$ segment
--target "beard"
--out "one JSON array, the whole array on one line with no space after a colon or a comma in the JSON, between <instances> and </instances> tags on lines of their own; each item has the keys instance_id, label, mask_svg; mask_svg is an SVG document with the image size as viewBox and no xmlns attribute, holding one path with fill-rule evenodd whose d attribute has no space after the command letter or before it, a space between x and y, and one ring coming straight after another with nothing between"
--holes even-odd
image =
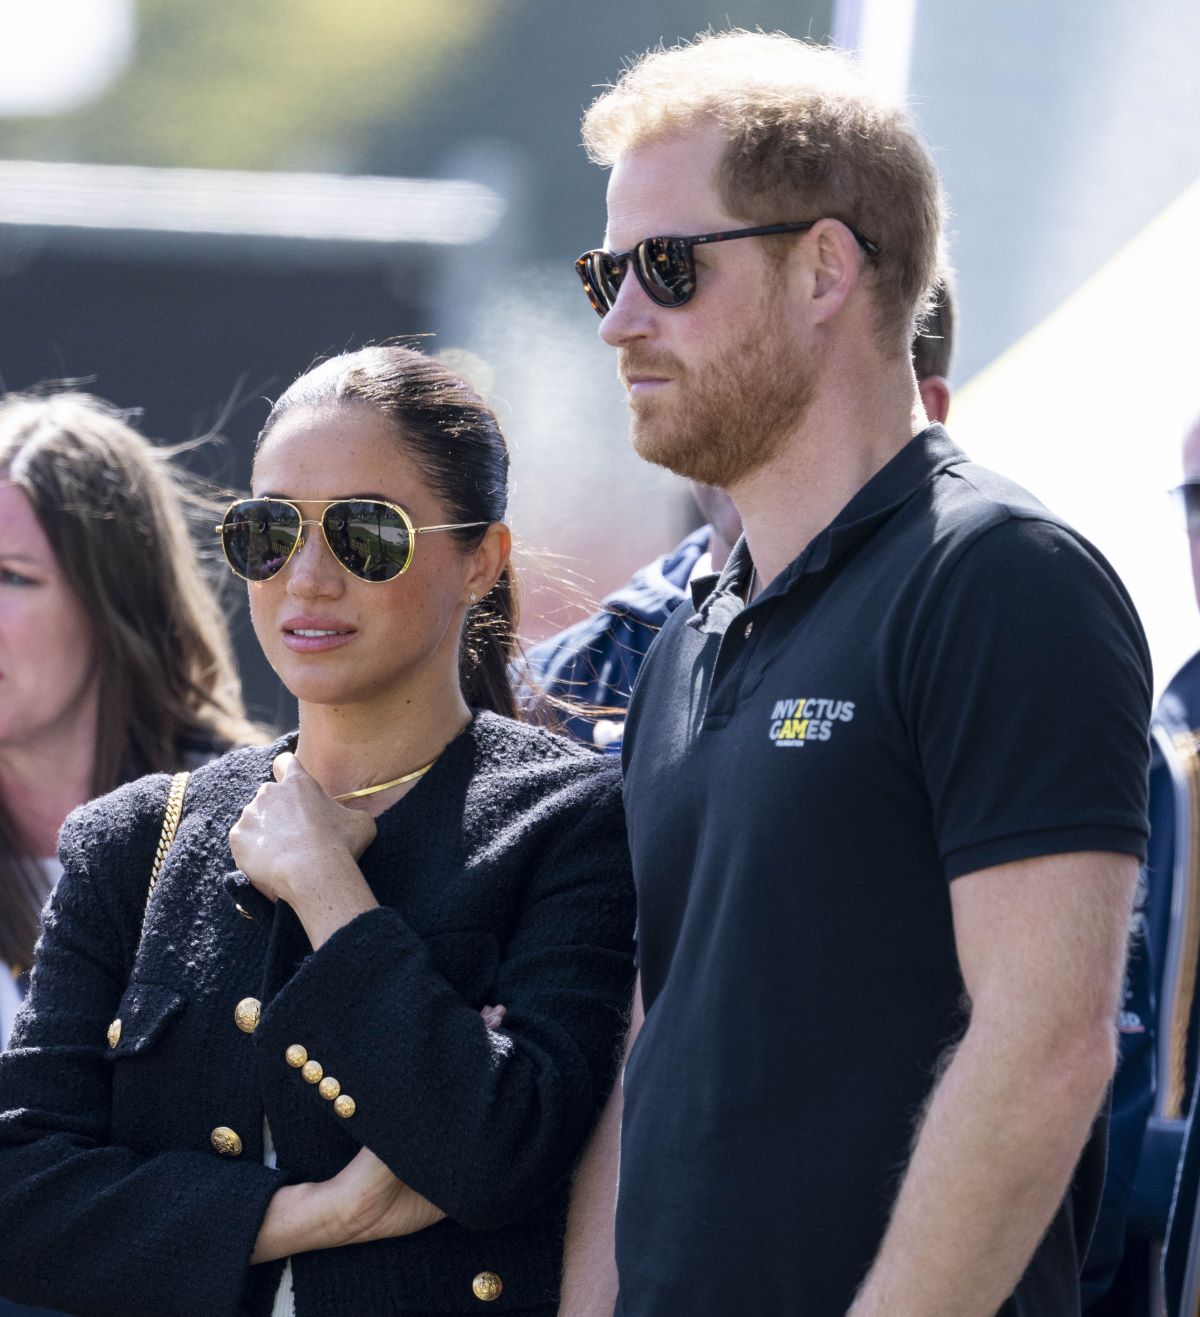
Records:
<instances>
[{"instance_id":1,"label":"beard","mask_svg":"<svg viewBox=\"0 0 1200 1317\"><path fill-rule=\"evenodd\" d=\"M619 372L623 379L633 375L661 375L671 380L666 397L631 398L631 440L636 452L644 459L694 481L726 490L772 459L809 410L816 387L812 365L797 353L781 317L768 311L754 328L729 345L721 357L692 371L671 355L628 348L621 353Z\"/></svg>"}]
</instances>

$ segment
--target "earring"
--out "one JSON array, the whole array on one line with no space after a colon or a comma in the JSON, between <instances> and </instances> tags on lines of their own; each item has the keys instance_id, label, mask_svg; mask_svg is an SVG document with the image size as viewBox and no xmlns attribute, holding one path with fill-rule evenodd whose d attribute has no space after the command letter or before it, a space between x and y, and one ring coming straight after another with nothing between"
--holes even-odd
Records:
<instances>
[{"instance_id":1,"label":"earring","mask_svg":"<svg viewBox=\"0 0 1200 1317\"><path fill-rule=\"evenodd\" d=\"M474 606L477 601L477 595L474 591L470 591L468 595L469 605Z\"/></svg>"}]
</instances>

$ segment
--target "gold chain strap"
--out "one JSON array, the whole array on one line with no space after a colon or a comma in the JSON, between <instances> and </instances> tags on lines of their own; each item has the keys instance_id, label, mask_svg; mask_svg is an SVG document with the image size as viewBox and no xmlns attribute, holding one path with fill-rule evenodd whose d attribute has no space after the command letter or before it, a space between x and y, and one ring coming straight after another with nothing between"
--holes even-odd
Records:
<instances>
[{"instance_id":1,"label":"gold chain strap","mask_svg":"<svg viewBox=\"0 0 1200 1317\"><path fill-rule=\"evenodd\" d=\"M150 877L142 927L144 932L146 915L161 869L174 838L181 818L184 796L190 774L186 771L175 774L172 778L163 820L162 828Z\"/></svg>"}]
</instances>

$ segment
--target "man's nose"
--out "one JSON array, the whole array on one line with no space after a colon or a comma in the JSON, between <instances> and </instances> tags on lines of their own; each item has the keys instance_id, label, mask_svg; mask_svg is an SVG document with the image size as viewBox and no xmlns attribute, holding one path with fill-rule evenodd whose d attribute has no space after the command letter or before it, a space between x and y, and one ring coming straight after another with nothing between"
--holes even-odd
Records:
<instances>
[{"instance_id":1,"label":"man's nose","mask_svg":"<svg viewBox=\"0 0 1200 1317\"><path fill-rule=\"evenodd\" d=\"M598 332L602 340L611 347L619 347L634 340L653 337L656 331L657 317L662 310L645 292L628 264L613 305L602 319Z\"/></svg>"}]
</instances>

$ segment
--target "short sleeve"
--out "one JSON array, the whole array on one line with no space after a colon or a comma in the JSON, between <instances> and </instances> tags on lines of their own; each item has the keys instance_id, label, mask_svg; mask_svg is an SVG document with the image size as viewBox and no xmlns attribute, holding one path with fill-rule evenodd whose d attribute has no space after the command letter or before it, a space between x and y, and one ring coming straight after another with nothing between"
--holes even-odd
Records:
<instances>
[{"instance_id":1,"label":"short sleeve","mask_svg":"<svg viewBox=\"0 0 1200 1317\"><path fill-rule=\"evenodd\" d=\"M928 792L946 878L1033 856L1080 851L1109 851L1145 857L1151 675L1147 645L1133 605L1112 569L1092 546L1055 522L1011 517L976 536L945 569L944 581L914 620L916 631L904 683L910 731Z\"/></svg>"}]
</instances>

